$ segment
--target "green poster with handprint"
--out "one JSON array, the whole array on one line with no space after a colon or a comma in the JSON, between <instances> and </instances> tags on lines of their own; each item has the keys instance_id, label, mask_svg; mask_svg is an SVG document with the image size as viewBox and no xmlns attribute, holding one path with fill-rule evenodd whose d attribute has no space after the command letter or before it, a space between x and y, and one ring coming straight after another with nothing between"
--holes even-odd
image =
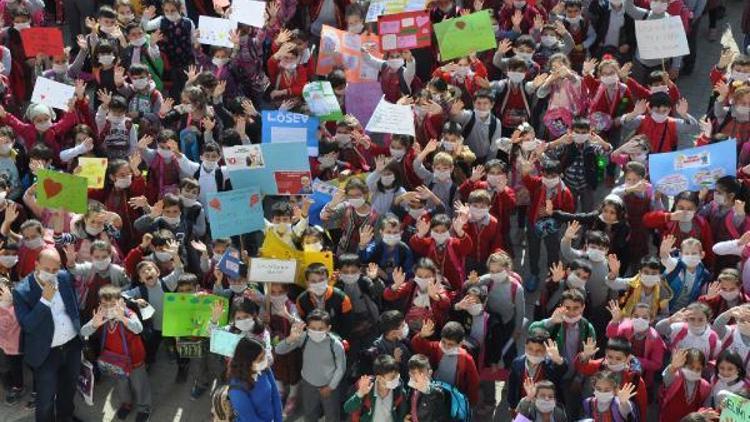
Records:
<instances>
[{"instance_id":1,"label":"green poster with handprint","mask_svg":"<svg viewBox=\"0 0 750 422\"><path fill-rule=\"evenodd\" d=\"M228 320L228 299L213 295L186 293L165 293L164 298L162 335L166 337L210 337L209 325L215 300L223 303L223 313L218 322L219 326L225 325Z\"/></svg>"}]
</instances>

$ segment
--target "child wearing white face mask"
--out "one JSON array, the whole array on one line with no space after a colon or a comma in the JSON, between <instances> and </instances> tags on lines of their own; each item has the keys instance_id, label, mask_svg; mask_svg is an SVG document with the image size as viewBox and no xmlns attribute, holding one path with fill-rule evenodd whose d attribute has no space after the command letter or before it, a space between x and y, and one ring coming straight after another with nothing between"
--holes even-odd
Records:
<instances>
[{"instance_id":1,"label":"child wearing white face mask","mask_svg":"<svg viewBox=\"0 0 750 422\"><path fill-rule=\"evenodd\" d=\"M346 183L343 190L338 190L331 201L322 208L320 217L326 229L339 229L343 232L336 248L337 254L346 253L354 253L358 251L360 234L359 229L365 225L375 227L378 215L369 202L369 190L367 186L361 179L351 178Z\"/></svg>"},{"instance_id":2,"label":"child wearing white face mask","mask_svg":"<svg viewBox=\"0 0 750 422\"><path fill-rule=\"evenodd\" d=\"M429 141L419 154L414 161L414 169L417 175L429 189L440 201L449 216L452 215L453 210L452 205L457 197L456 195L458 188L452 177L455 162L452 156L445 152L437 152L432 159L432 172L426 169L424 162L430 154L437 151L439 143L434 139Z\"/></svg>"},{"instance_id":3,"label":"child wearing white face mask","mask_svg":"<svg viewBox=\"0 0 750 422\"><path fill-rule=\"evenodd\" d=\"M664 318L669 316L669 303L674 295L672 290L666 280L662 275L662 267L658 259L653 256L648 256L642 259L639 272L633 277L627 278L618 277L620 262L615 256L611 255L608 259L609 272L605 280L606 286L615 291L625 291L625 295L619 301L623 305L625 314L630 315L638 303L647 303L652 311L651 318Z\"/></svg>"},{"instance_id":4,"label":"child wearing white face mask","mask_svg":"<svg viewBox=\"0 0 750 422\"><path fill-rule=\"evenodd\" d=\"M131 118L126 114L128 110L127 102L124 97L99 90L98 97L101 103L97 111L95 118L97 126L99 139L102 139L102 147L106 153L106 157L110 160L117 159L128 159L129 155L136 150L138 141L138 131Z\"/></svg>"},{"instance_id":5,"label":"child wearing white face mask","mask_svg":"<svg viewBox=\"0 0 750 422\"><path fill-rule=\"evenodd\" d=\"M363 226L360 230L360 241L359 256L362 260L362 262L377 266L376 271L376 275L383 278L389 285L391 282L391 275L394 269L399 267L407 269L407 276L411 276L414 262L412 251L406 243L402 241L403 235L400 222L396 216L392 214L387 214L381 221L381 226L380 235L378 240L373 240L373 228L369 226Z\"/></svg>"},{"instance_id":6,"label":"child wearing white face mask","mask_svg":"<svg viewBox=\"0 0 750 422\"><path fill-rule=\"evenodd\" d=\"M744 371L748 369L745 364L750 356L750 306L745 304L731 308L724 312L717 317L713 324L713 328L723 340L722 347L723 351L730 350L738 354L743 363L741 366ZM729 325L733 320L734 324Z\"/></svg>"},{"instance_id":7,"label":"child wearing white face mask","mask_svg":"<svg viewBox=\"0 0 750 422\"><path fill-rule=\"evenodd\" d=\"M557 401L556 385L553 382L546 380L535 382L527 378L525 384L526 396L519 402L515 409L516 414L520 415L531 421L543 420L548 420L558 422L567 422L568 420L565 410Z\"/></svg>"},{"instance_id":8,"label":"child wearing white face mask","mask_svg":"<svg viewBox=\"0 0 750 422\"><path fill-rule=\"evenodd\" d=\"M383 156L378 156L375 160L376 165L375 171L370 173L367 177L366 182L371 193L371 201L374 211L380 215L385 215L393 208L395 199L407 192L404 188L399 169L399 164L393 159Z\"/></svg>"},{"instance_id":9,"label":"child wearing white face mask","mask_svg":"<svg viewBox=\"0 0 750 422\"><path fill-rule=\"evenodd\" d=\"M359 379L356 392L344 403L344 411L363 422L393 422L402 421L406 415L409 407L409 403L406 397L406 392L401 380L398 363L391 355L380 355L375 360L373 366L374 377L365 374Z\"/></svg>"},{"instance_id":10,"label":"child wearing white face mask","mask_svg":"<svg viewBox=\"0 0 750 422\"><path fill-rule=\"evenodd\" d=\"M648 389L651 390L655 387L654 380L655 375L663 366L664 355L667 349L663 340L656 330L649 325L653 319L651 315L651 306L646 303L637 303L633 308L628 318L616 301L612 300L607 308L611 314L612 318L606 329L606 337L611 338L619 337L625 339L630 343L633 356L637 358L643 371L642 377Z\"/></svg>"},{"instance_id":11,"label":"child wearing white face mask","mask_svg":"<svg viewBox=\"0 0 750 422\"><path fill-rule=\"evenodd\" d=\"M118 77L115 82L118 87L118 93L128 99L128 105L127 110L129 118L134 118L148 116L156 118L164 101L162 94L157 88L156 81L152 79L151 74L147 65L139 63L131 64L128 69L129 83L123 78Z\"/></svg>"},{"instance_id":12,"label":"child wearing white face mask","mask_svg":"<svg viewBox=\"0 0 750 422\"><path fill-rule=\"evenodd\" d=\"M98 292L101 287L108 284L120 288L130 285L130 280L123 267L112 263L112 246L106 241L98 240L91 243L90 250L91 261L76 263L77 254L74 245L66 245L65 250L67 259L66 263L68 271L75 277L82 281L83 290L79 298L82 309L81 316L83 321L88 320L93 314L98 302Z\"/></svg>"},{"instance_id":13,"label":"child wearing white face mask","mask_svg":"<svg viewBox=\"0 0 750 422\"><path fill-rule=\"evenodd\" d=\"M443 382L456 388L468 398L470 404L475 405L479 404L479 374L474 360L471 354L460 345L465 340L465 331L460 323L453 321L446 323L442 328L440 333L441 339L437 341L427 340L435 333L435 323L431 320L426 320L419 333L412 338L412 348L415 353L423 354L430 360L430 364L434 368L433 379Z\"/></svg>"},{"instance_id":14,"label":"child wearing white face mask","mask_svg":"<svg viewBox=\"0 0 750 422\"><path fill-rule=\"evenodd\" d=\"M457 101L452 104L448 113L452 121L461 124L464 142L476 156L477 161L482 162L495 157L491 155L493 151L491 147L502 135L502 122L492 113L495 106L495 97L494 92L488 89L479 89L473 96L473 110L465 110L463 101Z\"/></svg>"},{"instance_id":15,"label":"child wearing white face mask","mask_svg":"<svg viewBox=\"0 0 750 422\"><path fill-rule=\"evenodd\" d=\"M732 350L725 350L717 356L716 365L716 371L711 380L712 387L710 396L706 399L705 406L717 408L721 402L719 394L723 392L729 392L740 395L744 397L750 392L750 383L746 377L746 369L741 356L736 352Z\"/></svg>"},{"instance_id":16,"label":"child wearing white face mask","mask_svg":"<svg viewBox=\"0 0 750 422\"><path fill-rule=\"evenodd\" d=\"M510 366L510 372L506 388L507 397L509 408L514 409L520 406L524 398L534 397L534 383L547 382L552 382L552 398L561 391L560 381L567 370L568 364L561 356L554 341L550 339L547 330L535 329L527 336L524 348L524 354L515 358ZM544 413L551 411L543 405L543 409L537 409ZM531 402L532 409L535 403Z\"/></svg>"},{"instance_id":17,"label":"child wearing white face mask","mask_svg":"<svg viewBox=\"0 0 750 422\"><path fill-rule=\"evenodd\" d=\"M719 352L721 346L718 334L711 328L709 321L712 315L710 308L703 303L695 302L673 314L669 317L658 322L655 327L657 331L668 340L668 346L673 353L677 350L691 348L700 350L709 360L713 360Z\"/></svg>"},{"instance_id":18,"label":"child wearing white face mask","mask_svg":"<svg viewBox=\"0 0 750 422\"><path fill-rule=\"evenodd\" d=\"M663 238L660 248L660 259L665 269L664 273L667 281L673 293L673 297L669 304L670 312L674 312L697 300L712 279L711 275L707 267L702 262L704 255L701 242L694 238L688 238L682 241L679 258L670 256L676 238L670 234Z\"/></svg>"},{"instance_id":19,"label":"child wearing white face mask","mask_svg":"<svg viewBox=\"0 0 750 422\"><path fill-rule=\"evenodd\" d=\"M411 51L407 49L401 50L393 50L385 52L383 60L376 58L371 54L374 52L375 46L363 46L363 52L362 58L364 64L373 68L379 69L378 80L380 80L382 91L387 102L395 103L403 96L410 96L420 88L422 84L419 78L415 75L416 69L416 61L412 55Z\"/></svg>"},{"instance_id":20,"label":"child wearing white face mask","mask_svg":"<svg viewBox=\"0 0 750 422\"><path fill-rule=\"evenodd\" d=\"M676 350L673 354L671 362L663 372L664 392L660 412L660 421L665 422L679 420L683 417L699 409L710 396L711 392L711 384L700 376L707 365L708 358L698 349L691 348Z\"/></svg>"},{"instance_id":21,"label":"child wearing white face mask","mask_svg":"<svg viewBox=\"0 0 750 422\"><path fill-rule=\"evenodd\" d=\"M594 390L593 396L584 400L583 404L585 417L590 418L595 421L603 420L618 421L618 422L627 421L638 420L638 410L635 404L632 400L635 395L635 385L627 383L619 387L617 377L612 371L604 370L599 372L592 378Z\"/></svg>"},{"instance_id":22,"label":"child wearing white face mask","mask_svg":"<svg viewBox=\"0 0 750 422\"><path fill-rule=\"evenodd\" d=\"M463 206L457 209L456 218L452 220L445 214L437 214L429 221L420 218L416 223L417 232L411 237L409 244L416 255L425 257L437 265L436 269L453 289L460 289L465 279L465 259L471 252L473 248L473 242L464 229L469 220L469 212L468 207Z\"/></svg>"},{"instance_id":23,"label":"child wearing white face mask","mask_svg":"<svg viewBox=\"0 0 750 422\"><path fill-rule=\"evenodd\" d=\"M300 390L305 417L309 421L318 420L318 412L321 406L326 420L335 421L340 420L339 385L346 369L346 358L344 346L337 336L330 333L331 325L331 316L325 311L316 308L307 317L307 331L303 322L294 324L288 337L279 343L275 349L277 354L286 354L298 349L302 349L302 368L301 373L302 379Z\"/></svg>"}]
</instances>

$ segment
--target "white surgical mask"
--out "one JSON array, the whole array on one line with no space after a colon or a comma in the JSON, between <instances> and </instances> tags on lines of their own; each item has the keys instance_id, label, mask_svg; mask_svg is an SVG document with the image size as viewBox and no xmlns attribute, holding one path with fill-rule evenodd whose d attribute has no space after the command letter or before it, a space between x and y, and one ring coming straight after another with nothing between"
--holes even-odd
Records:
<instances>
[{"instance_id":1,"label":"white surgical mask","mask_svg":"<svg viewBox=\"0 0 750 422\"><path fill-rule=\"evenodd\" d=\"M164 262L168 261L172 259L172 254L169 252L159 251L155 251L154 254L157 261Z\"/></svg>"},{"instance_id":2,"label":"white surgical mask","mask_svg":"<svg viewBox=\"0 0 750 422\"><path fill-rule=\"evenodd\" d=\"M402 58L392 58L394 59L389 59L387 60L387 64L392 70L396 70L404 66L404 59Z\"/></svg>"},{"instance_id":3,"label":"white surgical mask","mask_svg":"<svg viewBox=\"0 0 750 422\"><path fill-rule=\"evenodd\" d=\"M440 342L439 345L440 348L444 354L445 355L458 355L459 353L459 347L461 346L456 346L451 348L447 348L442 344L444 343Z\"/></svg>"},{"instance_id":4,"label":"white surgical mask","mask_svg":"<svg viewBox=\"0 0 750 422\"><path fill-rule=\"evenodd\" d=\"M606 252L602 250L594 248L590 248L588 249L587 250L587 255L590 260L594 262L602 262L605 260L606 256Z\"/></svg>"},{"instance_id":5,"label":"white surgical mask","mask_svg":"<svg viewBox=\"0 0 750 422\"><path fill-rule=\"evenodd\" d=\"M611 371L616 372L620 372L626 369L627 365L625 361L620 363L614 364L606 363L607 368Z\"/></svg>"},{"instance_id":6,"label":"white surgical mask","mask_svg":"<svg viewBox=\"0 0 750 422\"><path fill-rule=\"evenodd\" d=\"M114 183L114 187L121 189L125 189L131 186L132 180L132 176L126 176L128 177L121 178L117 178Z\"/></svg>"},{"instance_id":7,"label":"white surgical mask","mask_svg":"<svg viewBox=\"0 0 750 422\"><path fill-rule=\"evenodd\" d=\"M54 73L58 74L62 74L66 72L67 72L68 68L67 64L53 64L52 67Z\"/></svg>"},{"instance_id":8,"label":"white surgical mask","mask_svg":"<svg viewBox=\"0 0 750 422\"><path fill-rule=\"evenodd\" d=\"M308 289L313 295L318 296L323 296L326 292L328 288L327 282L325 281L321 281L321 282L309 284Z\"/></svg>"},{"instance_id":9,"label":"white surgical mask","mask_svg":"<svg viewBox=\"0 0 750 422\"><path fill-rule=\"evenodd\" d=\"M490 114L490 110L475 110L475 113L478 118L482 119L486 119Z\"/></svg>"},{"instance_id":10,"label":"white surgical mask","mask_svg":"<svg viewBox=\"0 0 750 422\"><path fill-rule=\"evenodd\" d=\"M194 198L191 198L183 196L181 199L184 207L189 208L194 206L197 202L198 201Z\"/></svg>"},{"instance_id":11,"label":"white surgical mask","mask_svg":"<svg viewBox=\"0 0 750 422\"><path fill-rule=\"evenodd\" d=\"M335 157L329 156L321 156L323 157L318 157L318 161L320 165L321 168L328 168L332 167L336 164L336 160Z\"/></svg>"},{"instance_id":12,"label":"white surgical mask","mask_svg":"<svg viewBox=\"0 0 750 422\"><path fill-rule=\"evenodd\" d=\"M717 374L717 379L718 377L719 381L725 384L729 384L737 380L738 376L739 375L723 376L721 374Z\"/></svg>"},{"instance_id":13,"label":"white surgical mask","mask_svg":"<svg viewBox=\"0 0 750 422\"><path fill-rule=\"evenodd\" d=\"M541 42L544 46L549 48L558 44L558 38L554 36L546 35L545 35L541 37Z\"/></svg>"},{"instance_id":14,"label":"white surgical mask","mask_svg":"<svg viewBox=\"0 0 750 422\"><path fill-rule=\"evenodd\" d=\"M98 271L102 271L106 269L110 266L111 262L111 258L104 258L106 259L96 260L92 260L92 264L94 268Z\"/></svg>"},{"instance_id":15,"label":"white surgical mask","mask_svg":"<svg viewBox=\"0 0 750 422\"><path fill-rule=\"evenodd\" d=\"M212 63L216 66L218 67L222 67L226 65L229 61L229 59L228 58L224 58L214 57L213 59L212 57Z\"/></svg>"},{"instance_id":16,"label":"white surgical mask","mask_svg":"<svg viewBox=\"0 0 750 422\"><path fill-rule=\"evenodd\" d=\"M27 248L32 249L36 249L41 248L44 244L45 243L43 238L42 237L38 237L34 239L24 239L24 246Z\"/></svg>"},{"instance_id":17,"label":"white surgical mask","mask_svg":"<svg viewBox=\"0 0 750 422\"><path fill-rule=\"evenodd\" d=\"M607 404L611 403L615 396L614 392L606 392L594 391L594 395L598 403L603 404Z\"/></svg>"},{"instance_id":18,"label":"white surgical mask","mask_svg":"<svg viewBox=\"0 0 750 422\"><path fill-rule=\"evenodd\" d=\"M504 188L507 184L507 177L503 175L488 175L486 180L488 184L492 187L494 187L500 189Z\"/></svg>"},{"instance_id":19,"label":"white surgical mask","mask_svg":"<svg viewBox=\"0 0 750 422\"><path fill-rule=\"evenodd\" d=\"M146 37L144 36L141 37L131 41L130 42L131 45L137 47L143 46L146 42Z\"/></svg>"},{"instance_id":20,"label":"white surgical mask","mask_svg":"<svg viewBox=\"0 0 750 422\"><path fill-rule=\"evenodd\" d=\"M124 123L125 121L125 116L118 116L109 115L106 119L110 124L115 125L120 125Z\"/></svg>"},{"instance_id":21,"label":"white surgical mask","mask_svg":"<svg viewBox=\"0 0 750 422\"><path fill-rule=\"evenodd\" d=\"M516 51L515 56L527 63L531 62L531 61L533 57L533 53L525 52L517 52Z\"/></svg>"},{"instance_id":22,"label":"white surgical mask","mask_svg":"<svg viewBox=\"0 0 750 422\"><path fill-rule=\"evenodd\" d=\"M435 178L439 181L444 182L451 180L451 171L449 170L435 170L434 173Z\"/></svg>"},{"instance_id":23,"label":"white surgical mask","mask_svg":"<svg viewBox=\"0 0 750 422\"><path fill-rule=\"evenodd\" d=\"M7 269L11 268L16 265L19 259L17 255L1 255L0 258L0 265L5 268Z\"/></svg>"},{"instance_id":24,"label":"white surgical mask","mask_svg":"<svg viewBox=\"0 0 750 422\"><path fill-rule=\"evenodd\" d=\"M359 198L350 198L347 200L348 204L355 208L359 208L363 206L365 203L365 199L361 197Z\"/></svg>"},{"instance_id":25,"label":"white surgical mask","mask_svg":"<svg viewBox=\"0 0 750 422\"><path fill-rule=\"evenodd\" d=\"M244 332L248 332L252 330L254 328L255 324L255 320L252 318L247 318L243 319L236 319L234 322L235 327L241 331Z\"/></svg>"},{"instance_id":26,"label":"white surgical mask","mask_svg":"<svg viewBox=\"0 0 750 422\"><path fill-rule=\"evenodd\" d=\"M40 123L36 123L34 124L37 131L42 132L44 132L51 128L52 124L52 120L47 120L45 121Z\"/></svg>"},{"instance_id":27,"label":"white surgical mask","mask_svg":"<svg viewBox=\"0 0 750 422\"><path fill-rule=\"evenodd\" d=\"M359 279L360 278L360 274L356 273L352 274L341 274L343 273L339 274L338 279L344 283L345 284L352 284L356 283Z\"/></svg>"},{"instance_id":28,"label":"white surgical mask","mask_svg":"<svg viewBox=\"0 0 750 422\"><path fill-rule=\"evenodd\" d=\"M682 255L681 259L685 265L692 268L693 267L697 266L702 260L700 256L701 255Z\"/></svg>"},{"instance_id":29,"label":"white surgical mask","mask_svg":"<svg viewBox=\"0 0 750 422\"><path fill-rule=\"evenodd\" d=\"M555 400L537 398L535 401L535 406L537 410L541 413L545 414L550 413L555 409L556 405Z\"/></svg>"},{"instance_id":30,"label":"white surgical mask","mask_svg":"<svg viewBox=\"0 0 750 422\"><path fill-rule=\"evenodd\" d=\"M284 234L290 231L291 231L291 224L289 223L277 223L272 226L274 226L274 230L279 234Z\"/></svg>"},{"instance_id":31,"label":"white surgical mask","mask_svg":"<svg viewBox=\"0 0 750 422\"><path fill-rule=\"evenodd\" d=\"M431 231L430 235L435 241L438 245L442 245L447 242L447 241L450 237L450 233L448 231L440 233L433 231Z\"/></svg>"},{"instance_id":32,"label":"white surgical mask","mask_svg":"<svg viewBox=\"0 0 750 422\"><path fill-rule=\"evenodd\" d=\"M386 186L390 186L394 183L395 179L395 175L388 175L386 176L382 176L380 179L383 185Z\"/></svg>"},{"instance_id":33,"label":"white surgical mask","mask_svg":"<svg viewBox=\"0 0 750 422\"><path fill-rule=\"evenodd\" d=\"M172 159L173 155L173 152L169 149L163 148L159 148L158 147L157 152L163 159L168 161Z\"/></svg>"},{"instance_id":34,"label":"white surgical mask","mask_svg":"<svg viewBox=\"0 0 750 422\"><path fill-rule=\"evenodd\" d=\"M143 90L149 86L149 80L146 78L140 78L132 80L132 84L135 89L138 90Z\"/></svg>"},{"instance_id":35,"label":"white surgical mask","mask_svg":"<svg viewBox=\"0 0 750 422\"><path fill-rule=\"evenodd\" d=\"M661 276L657 274L641 274L641 282L644 286L648 287L652 287L656 285L660 282L661 278Z\"/></svg>"},{"instance_id":36,"label":"white surgical mask","mask_svg":"<svg viewBox=\"0 0 750 422\"><path fill-rule=\"evenodd\" d=\"M320 331L316 330L308 329L307 332L308 337L313 341L317 343L321 342L325 339L327 335L327 331Z\"/></svg>"},{"instance_id":37,"label":"white surgical mask","mask_svg":"<svg viewBox=\"0 0 750 422\"><path fill-rule=\"evenodd\" d=\"M695 325L688 323L688 329L689 333L695 336L699 336L705 333L707 326L705 325Z\"/></svg>"},{"instance_id":38,"label":"white surgical mask","mask_svg":"<svg viewBox=\"0 0 750 422\"><path fill-rule=\"evenodd\" d=\"M174 12L176 13L171 13L163 15L168 19L168 20L174 23L175 22L179 21L181 18L181 16L179 12Z\"/></svg>"},{"instance_id":39,"label":"white surgical mask","mask_svg":"<svg viewBox=\"0 0 750 422\"><path fill-rule=\"evenodd\" d=\"M414 276L414 281L417 285L420 290L424 291L432 280L431 278L423 278Z\"/></svg>"},{"instance_id":40,"label":"white surgical mask","mask_svg":"<svg viewBox=\"0 0 750 422\"><path fill-rule=\"evenodd\" d=\"M400 149L390 148L390 153L392 157L396 159L400 159L405 156L406 151L404 149Z\"/></svg>"},{"instance_id":41,"label":"white surgical mask","mask_svg":"<svg viewBox=\"0 0 750 422\"><path fill-rule=\"evenodd\" d=\"M558 177L542 177L542 182L546 188L553 188L557 186L560 182L560 178Z\"/></svg>"},{"instance_id":42,"label":"white surgical mask","mask_svg":"<svg viewBox=\"0 0 750 422\"><path fill-rule=\"evenodd\" d=\"M702 377L702 376L701 372L692 370L686 368L682 368L682 373L684 377L687 381L694 382L699 381Z\"/></svg>"},{"instance_id":43,"label":"white surgical mask","mask_svg":"<svg viewBox=\"0 0 750 422\"><path fill-rule=\"evenodd\" d=\"M507 75L509 80L514 83L518 84L522 82L525 78L525 73L521 72L508 72Z\"/></svg>"},{"instance_id":44,"label":"white surgical mask","mask_svg":"<svg viewBox=\"0 0 750 422\"><path fill-rule=\"evenodd\" d=\"M487 216L489 215L489 209L487 208L483 208L471 206L469 207L470 213L470 217L472 221L477 221L482 220Z\"/></svg>"},{"instance_id":45,"label":"white surgical mask","mask_svg":"<svg viewBox=\"0 0 750 422\"><path fill-rule=\"evenodd\" d=\"M575 144L583 144L587 141L589 140L589 134L575 133L571 136L573 136L573 140Z\"/></svg>"},{"instance_id":46,"label":"white surgical mask","mask_svg":"<svg viewBox=\"0 0 750 422\"><path fill-rule=\"evenodd\" d=\"M468 313L473 316L477 316L483 313L484 309L483 305L481 303L477 303L470 306L467 310Z\"/></svg>"},{"instance_id":47,"label":"white surgical mask","mask_svg":"<svg viewBox=\"0 0 750 422\"><path fill-rule=\"evenodd\" d=\"M348 26L348 31L351 33L355 34L359 34L363 31L364 27L364 23L355 23L357 24L352 24Z\"/></svg>"},{"instance_id":48,"label":"white surgical mask","mask_svg":"<svg viewBox=\"0 0 750 422\"><path fill-rule=\"evenodd\" d=\"M114 61L115 58L114 55L101 55L97 57L99 61L102 65L111 65Z\"/></svg>"},{"instance_id":49,"label":"white surgical mask","mask_svg":"<svg viewBox=\"0 0 750 422\"><path fill-rule=\"evenodd\" d=\"M692 221L695 215L695 211L685 211L687 212L683 212L681 216L679 221L684 223Z\"/></svg>"},{"instance_id":50,"label":"white surgical mask","mask_svg":"<svg viewBox=\"0 0 750 422\"><path fill-rule=\"evenodd\" d=\"M668 116L668 114L656 112L657 111L652 111L651 114L651 118L657 123L662 123L667 120Z\"/></svg>"},{"instance_id":51,"label":"white surgical mask","mask_svg":"<svg viewBox=\"0 0 750 422\"><path fill-rule=\"evenodd\" d=\"M582 16L577 16L573 17L565 17L565 20L571 24L578 25L581 21L582 20Z\"/></svg>"},{"instance_id":52,"label":"white surgical mask","mask_svg":"<svg viewBox=\"0 0 750 422\"><path fill-rule=\"evenodd\" d=\"M587 281L583 279L576 274L575 273L571 273L567 278L567 282L568 286L573 288L584 289Z\"/></svg>"},{"instance_id":53,"label":"white surgical mask","mask_svg":"<svg viewBox=\"0 0 750 422\"><path fill-rule=\"evenodd\" d=\"M161 216L162 220L166 223L171 226L176 226L180 223L181 219L181 217L180 216L174 217L169 217Z\"/></svg>"},{"instance_id":54,"label":"white surgical mask","mask_svg":"<svg viewBox=\"0 0 750 422\"><path fill-rule=\"evenodd\" d=\"M41 281L47 283L56 283L57 279L57 275L56 273L52 273L41 270L36 273L36 277Z\"/></svg>"},{"instance_id":55,"label":"white surgical mask","mask_svg":"<svg viewBox=\"0 0 750 422\"><path fill-rule=\"evenodd\" d=\"M420 218L426 212L424 208L418 208L412 209L411 207L408 211L408 212L411 217L416 220Z\"/></svg>"},{"instance_id":56,"label":"white surgical mask","mask_svg":"<svg viewBox=\"0 0 750 422\"><path fill-rule=\"evenodd\" d=\"M22 31L21 30L30 28L31 27L31 23L29 22L26 22L22 23L16 23L12 26L18 31Z\"/></svg>"},{"instance_id":57,"label":"white surgical mask","mask_svg":"<svg viewBox=\"0 0 750 422\"><path fill-rule=\"evenodd\" d=\"M741 291L737 290L727 291L721 290L719 293L722 298L726 301L732 301L736 300L739 296Z\"/></svg>"},{"instance_id":58,"label":"white surgical mask","mask_svg":"<svg viewBox=\"0 0 750 422\"><path fill-rule=\"evenodd\" d=\"M526 360L532 365L537 365L544 361L545 360L545 356L543 355L539 356L533 355L526 355Z\"/></svg>"},{"instance_id":59,"label":"white surgical mask","mask_svg":"<svg viewBox=\"0 0 750 422\"><path fill-rule=\"evenodd\" d=\"M602 76L600 79L602 83L608 86L616 85L619 81L619 77L615 74L616 75L612 75Z\"/></svg>"},{"instance_id":60,"label":"white surgical mask","mask_svg":"<svg viewBox=\"0 0 750 422\"><path fill-rule=\"evenodd\" d=\"M398 375L393 379L391 380L386 382L385 385L389 390L392 390L396 388L400 385L400 376Z\"/></svg>"},{"instance_id":61,"label":"white surgical mask","mask_svg":"<svg viewBox=\"0 0 750 422\"><path fill-rule=\"evenodd\" d=\"M645 331L649 328L650 324L648 320L643 318L634 318L632 321L633 328L636 333L644 332Z\"/></svg>"},{"instance_id":62,"label":"white surgical mask","mask_svg":"<svg viewBox=\"0 0 750 422\"><path fill-rule=\"evenodd\" d=\"M202 164L204 168L207 172L211 172L217 168L218 166L218 161L212 160L203 160Z\"/></svg>"},{"instance_id":63,"label":"white surgical mask","mask_svg":"<svg viewBox=\"0 0 750 422\"><path fill-rule=\"evenodd\" d=\"M567 315L563 317L564 322L568 324L573 324L577 323L582 319L582 315L580 315L573 317L568 317Z\"/></svg>"},{"instance_id":64,"label":"white surgical mask","mask_svg":"<svg viewBox=\"0 0 750 422\"><path fill-rule=\"evenodd\" d=\"M714 199L713 197L714 202L718 205L723 205L726 203L726 199L725 195L717 192L717 193L714 194Z\"/></svg>"},{"instance_id":65,"label":"white surgical mask","mask_svg":"<svg viewBox=\"0 0 750 422\"><path fill-rule=\"evenodd\" d=\"M390 246L394 246L400 243L401 239L401 235L399 234L384 234L383 237L383 241L386 245Z\"/></svg>"}]
</instances>

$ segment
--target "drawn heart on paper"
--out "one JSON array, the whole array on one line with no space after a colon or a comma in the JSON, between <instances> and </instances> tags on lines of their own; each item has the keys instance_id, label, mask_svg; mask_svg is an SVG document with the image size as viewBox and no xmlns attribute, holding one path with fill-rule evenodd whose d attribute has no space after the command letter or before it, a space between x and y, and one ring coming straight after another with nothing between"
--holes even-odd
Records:
<instances>
[{"instance_id":1,"label":"drawn heart on paper","mask_svg":"<svg viewBox=\"0 0 750 422\"><path fill-rule=\"evenodd\" d=\"M216 209L217 211L221 211L221 202L218 198L214 198L209 202L209 206L212 208Z\"/></svg>"},{"instance_id":2,"label":"drawn heart on paper","mask_svg":"<svg viewBox=\"0 0 750 422\"><path fill-rule=\"evenodd\" d=\"M51 199L57 195L62 191L63 187L61 183L56 182L50 178L44 180L43 186L47 199Z\"/></svg>"},{"instance_id":3,"label":"drawn heart on paper","mask_svg":"<svg viewBox=\"0 0 750 422\"><path fill-rule=\"evenodd\" d=\"M455 22L455 27L459 29L459 30L463 30L466 26L466 24L464 21L460 21Z\"/></svg>"},{"instance_id":4,"label":"drawn heart on paper","mask_svg":"<svg viewBox=\"0 0 750 422\"><path fill-rule=\"evenodd\" d=\"M259 195L257 194L253 194L250 198L250 205L251 207L256 205L259 201Z\"/></svg>"},{"instance_id":5,"label":"drawn heart on paper","mask_svg":"<svg viewBox=\"0 0 750 422\"><path fill-rule=\"evenodd\" d=\"M417 27L421 27L425 25L429 20L429 17L427 16L417 16L415 19Z\"/></svg>"}]
</instances>

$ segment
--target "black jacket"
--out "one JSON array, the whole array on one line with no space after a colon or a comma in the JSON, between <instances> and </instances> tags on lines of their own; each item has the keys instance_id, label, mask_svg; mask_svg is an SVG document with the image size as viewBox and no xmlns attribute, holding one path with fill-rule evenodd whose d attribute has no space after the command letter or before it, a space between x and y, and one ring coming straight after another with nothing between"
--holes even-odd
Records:
<instances>
[{"instance_id":1,"label":"black jacket","mask_svg":"<svg viewBox=\"0 0 750 422\"><path fill-rule=\"evenodd\" d=\"M440 422L447 422L451 421L451 394L432 382L430 390L427 394L420 393L417 406L417 416L419 421ZM411 410L411 394L415 394L413 389L408 398L409 408Z\"/></svg>"},{"instance_id":2,"label":"black jacket","mask_svg":"<svg viewBox=\"0 0 750 422\"><path fill-rule=\"evenodd\" d=\"M611 11L608 0L593 0L589 6L589 11L590 21L596 33L596 39L594 43L591 47L592 54L602 48L604 43L609 25ZM620 35L619 45L629 45L631 53L635 51L636 44L634 20L625 13L624 22L624 26L621 28Z\"/></svg>"}]
</instances>

